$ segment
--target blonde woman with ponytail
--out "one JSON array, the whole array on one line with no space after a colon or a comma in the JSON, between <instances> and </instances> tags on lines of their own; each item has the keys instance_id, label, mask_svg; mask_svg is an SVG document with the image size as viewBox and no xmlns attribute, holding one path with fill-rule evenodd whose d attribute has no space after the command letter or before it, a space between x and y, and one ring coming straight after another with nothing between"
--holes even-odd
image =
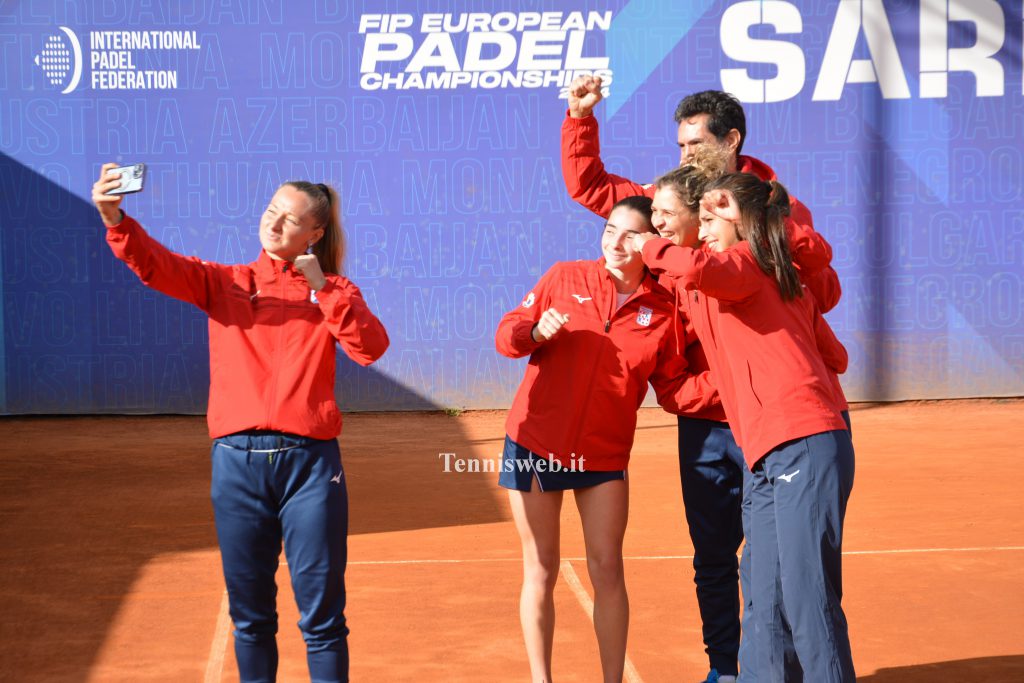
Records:
<instances>
[{"instance_id":1,"label":"blonde woman with ponytail","mask_svg":"<svg viewBox=\"0 0 1024 683\"><path fill-rule=\"evenodd\" d=\"M119 175L108 172L117 164L105 164L93 189L93 200L106 227L106 239L113 252L151 288L199 307L209 316L210 385L207 421L213 443L211 496L229 602L240 681L275 681L278 662L275 576L283 543L307 649L307 664L312 681L348 681L348 657L344 575L347 555L347 493L337 439L342 421L334 393L336 344L356 363L367 366L382 355L390 342L383 326L366 305L358 287L341 274L345 248L337 194L329 185L292 180L279 187L259 220L259 237L262 249L256 261L246 265L223 265L173 253L146 233L142 226L120 209L122 196L105 194L119 185Z\"/></svg>"},{"instance_id":2,"label":"blonde woman with ponytail","mask_svg":"<svg viewBox=\"0 0 1024 683\"><path fill-rule=\"evenodd\" d=\"M846 404L828 369L846 370L846 352L823 320L812 295L802 285L793 264L785 224L791 203L783 185L743 173L730 173L707 183L700 207L700 248L677 246L668 240L640 236L643 260L652 272L674 280L683 314L689 319L704 349L730 425L752 475L750 494L751 593L754 597L754 640L752 672L757 680L805 680L820 683L852 683L855 679L846 619L841 606L842 590L841 555L844 517L854 478L854 450L843 412Z\"/></svg>"}]
</instances>

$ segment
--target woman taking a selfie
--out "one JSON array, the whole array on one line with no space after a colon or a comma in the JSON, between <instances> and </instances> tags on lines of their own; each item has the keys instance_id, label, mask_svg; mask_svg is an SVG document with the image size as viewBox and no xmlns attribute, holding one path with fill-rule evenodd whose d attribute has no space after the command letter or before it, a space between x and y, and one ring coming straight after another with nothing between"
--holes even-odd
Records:
<instances>
[{"instance_id":1,"label":"woman taking a selfie","mask_svg":"<svg viewBox=\"0 0 1024 683\"><path fill-rule=\"evenodd\" d=\"M300 181L287 182L277 190L259 221L259 238L263 249L256 261L247 265L221 265L173 253L147 234L140 224L120 210L122 196L107 194L121 185L115 164L105 164L91 196L107 229L107 241L116 256L127 264L148 287L201 308L209 317L210 379L208 426L213 442L211 495L235 635L235 650L241 681L274 681L277 671L275 574L283 541L307 650L308 670L313 681L348 681L348 659L344 575L346 562L347 496L337 439L343 421L334 397L336 342L359 365L369 365L382 355L390 342L383 326L366 305L358 288L339 272L344 250L337 195L330 186Z\"/></svg>"}]
</instances>

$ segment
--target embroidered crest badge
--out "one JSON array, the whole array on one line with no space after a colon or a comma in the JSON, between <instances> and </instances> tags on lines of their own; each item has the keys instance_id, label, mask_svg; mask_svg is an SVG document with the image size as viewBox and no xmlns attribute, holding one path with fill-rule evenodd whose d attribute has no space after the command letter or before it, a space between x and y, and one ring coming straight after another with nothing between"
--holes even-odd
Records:
<instances>
[{"instance_id":1,"label":"embroidered crest badge","mask_svg":"<svg viewBox=\"0 0 1024 683\"><path fill-rule=\"evenodd\" d=\"M653 311L651 308L641 306L639 309L636 321L641 326L649 326L651 323Z\"/></svg>"}]
</instances>

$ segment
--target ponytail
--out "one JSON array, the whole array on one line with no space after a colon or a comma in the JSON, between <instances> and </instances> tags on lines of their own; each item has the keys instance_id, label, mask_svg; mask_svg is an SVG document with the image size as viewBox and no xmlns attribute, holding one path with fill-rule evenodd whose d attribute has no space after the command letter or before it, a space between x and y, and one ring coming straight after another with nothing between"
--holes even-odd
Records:
<instances>
[{"instance_id":1,"label":"ponytail","mask_svg":"<svg viewBox=\"0 0 1024 683\"><path fill-rule=\"evenodd\" d=\"M323 230L323 236L314 243L312 250L317 259L323 273L342 274L346 248L346 241L340 218L340 202L337 192L328 184L303 181L289 181L283 184L290 186L306 194L311 202L311 212L316 222Z\"/></svg>"},{"instance_id":2,"label":"ponytail","mask_svg":"<svg viewBox=\"0 0 1024 683\"><path fill-rule=\"evenodd\" d=\"M769 264L773 269L772 273L778 284L783 300L791 300L802 295L802 287L792 260L784 219L789 216L791 211L788 192L783 185L774 180L764 181L769 193L765 207L766 245L771 257L758 260L763 270Z\"/></svg>"}]
</instances>

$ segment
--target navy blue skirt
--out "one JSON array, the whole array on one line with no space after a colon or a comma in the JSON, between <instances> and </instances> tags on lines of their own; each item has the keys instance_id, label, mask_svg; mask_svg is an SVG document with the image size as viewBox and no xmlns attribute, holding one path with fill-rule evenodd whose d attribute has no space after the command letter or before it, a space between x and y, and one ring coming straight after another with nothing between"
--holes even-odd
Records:
<instances>
[{"instance_id":1,"label":"navy blue skirt","mask_svg":"<svg viewBox=\"0 0 1024 683\"><path fill-rule=\"evenodd\" d=\"M535 480L541 492L584 488L598 485L610 481L626 479L626 470L602 471L586 471L563 466L557 461L539 455L530 451L506 436L503 449L502 464L499 476L499 485L505 488L526 492L531 490Z\"/></svg>"}]
</instances>

